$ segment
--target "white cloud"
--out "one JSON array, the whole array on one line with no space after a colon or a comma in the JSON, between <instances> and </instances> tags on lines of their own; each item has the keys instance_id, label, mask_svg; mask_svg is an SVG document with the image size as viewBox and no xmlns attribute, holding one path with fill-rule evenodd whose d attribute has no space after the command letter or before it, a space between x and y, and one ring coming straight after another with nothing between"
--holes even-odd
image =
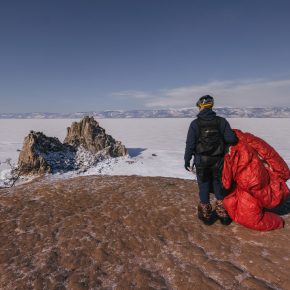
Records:
<instances>
[{"instance_id":1,"label":"white cloud","mask_svg":"<svg viewBox=\"0 0 290 290\"><path fill-rule=\"evenodd\" d=\"M132 90L128 90L126 91L115 92L111 95L115 96L120 97L127 99L132 99L130 98L139 99L147 99L152 97L152 95L151 94L144 91Z\"/></svg>"},{"instance_id":2,"label":"white cloud","mask_svg":"<svg viewBox=\"0 0 290 290\"><path fill-rule=\"evenodd\" d=\"M249 80L227 81L214 81L203 84L179 87L171 89L161 90L154 93L149 93L141 91L126 91L126 97L138 99L143 99L143 105L150 108L187 107L194 106L198 98L203 95L208 94L212 95L215 99L216 106L241 107L277 107L286 106L290 107L290 79L284 80Z\"/></svg>"}]
</instances>

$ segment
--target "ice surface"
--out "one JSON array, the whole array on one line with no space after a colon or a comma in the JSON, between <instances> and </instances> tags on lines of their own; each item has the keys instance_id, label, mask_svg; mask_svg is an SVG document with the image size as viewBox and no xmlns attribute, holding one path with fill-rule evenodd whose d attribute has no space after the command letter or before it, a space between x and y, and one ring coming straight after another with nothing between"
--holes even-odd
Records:
<instances>
[{"instance_id":1,"label":"ice surface","mask_svg":"<svg viewBox=\"0 0 290 290\"><path fill-rule=\"evenodd\" d=\"M112 160L106 160L96 166L85 173L86 174L131 175L175 177L187 179L191 179L193 175L185 170L183 158L185 146L185 141L187 132L191 119L171 119L102 119L98 121L103 128L116 139L121 141L129 150L130 158L119 158ZM0 122L0 161L4 161L9 158L16 162L24 139L30 130L41 131L46 135L58 137L62 142L66 134L66 129L75 120L65 119L42 119L8 120L2 119ZM233 118L228 120L233 128L237 128L246 131L250 132L262 138L275 148L290 166L290 137L289 133L290 125L290 119ZM0 187L3 179L7 174L7 165L0 164Z\"/></svg>"}]
</instances>

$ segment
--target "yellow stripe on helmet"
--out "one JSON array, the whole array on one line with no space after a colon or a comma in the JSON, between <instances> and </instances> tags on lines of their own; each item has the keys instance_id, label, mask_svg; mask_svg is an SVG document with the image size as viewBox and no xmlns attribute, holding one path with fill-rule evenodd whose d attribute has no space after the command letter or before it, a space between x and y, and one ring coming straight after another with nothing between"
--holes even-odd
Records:
<instances>
[{"instance_id":1,"label":"yellow stripe on helmet","mask_svg":"<svg viewBox=\"0 0 290 290\"><path fill-rule=\"evenodd\" d=\"M200 104L199 107L202 108L212 108L213 106L213 104L211 103L207 103L209 104Z\"/></svg>"}]
</instances>

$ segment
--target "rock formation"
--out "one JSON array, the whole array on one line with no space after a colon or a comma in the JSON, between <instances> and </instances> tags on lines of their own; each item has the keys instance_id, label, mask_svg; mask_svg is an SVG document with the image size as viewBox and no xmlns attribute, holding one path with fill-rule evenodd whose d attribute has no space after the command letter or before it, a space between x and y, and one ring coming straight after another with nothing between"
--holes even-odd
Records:
<instances>
[{"instance_id":1,"label":"rock formation","mask_svg":"<svg viewBox=\"0 0 290 290\"><path fill-rule=\"evenodd\" d=\"M76 148L81 146L90 152L94 154L101 152L108 156L115 157L123 156L127 154L127 150L124 145L121 144L121 142L115 140L111 135L107 135L105 131L93 117L86 116L79 123L75 122L67 129L67 135L64 141L65 144L69 144Z\"/></svg>"},{"instance_id":2,"label":"rock formation","mask_svg":"<svg viewBox=\"0 0 290 290\"><path fill-rule=\"evenodd\" d=\"M85 170L94 165L101 160L108 157L117 157L127 155L127 150L121 142L117 141L111 136L106 134L104 129L100 127L93 117L84 117L79 123L75 122L67 130L67 135L63 144L56 137L46 137L43 133L31 131L24 141L23 147L20 153L18 161L18 167L23 175L62 172L79 169Z\"/></svg>"},{"instance_id":3,"label":"rock formation","mask_svg":"<svg viewBox=\"0 0 290 290\"><path fill-rule=\"evenodd\" d=\"M23 175L34 174L53 173L57 171L66 171L75 169L74 162L75 150L73 147L66 144L62 144L57 138L53 137L48 137L41 132L30 131L27 137L25 137L23 147L19 155L18 163L18 167Z\"/></svg>"}]
</instances>

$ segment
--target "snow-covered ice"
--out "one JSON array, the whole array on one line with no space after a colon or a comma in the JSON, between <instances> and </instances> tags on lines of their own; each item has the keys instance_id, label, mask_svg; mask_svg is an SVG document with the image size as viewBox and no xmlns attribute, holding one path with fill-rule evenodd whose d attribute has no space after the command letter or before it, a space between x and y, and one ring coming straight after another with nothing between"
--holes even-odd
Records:
<instances>
[{"instance_id":1,"label":"snow-covered ice","mask_svg":"<svg viewBox=\"0 0 290 290\"><path fill-rule=\"evenodd\" d=\"M185 146L185 141L187 132L191 119L171 119L100 119L98 121L103 128L116 139L121 141L129 150L130 158L123 157L112 160L106 160L100 163L95 167L88 170L85 174L131 175L175 177L189 179L193 177L191 173L185 171L183 157ZM53 136L58 137L62 142L66 134L66 129L74 121L79 120L63 119L43 119L3 120L0 120L0 161L4 161L9 157L16 163L25 136L29 133L30 130L41 131L48 136ZM290 137L289 133L290 125L290 119L244 118L233 118L228 120L233 128L237 128L254 134L262 138L275 148L290 166ZM7 165L2 163L0 166L0 186L7 173ZM67 174L64 176L72 176Z\"/></svg>"}]
</instances>

